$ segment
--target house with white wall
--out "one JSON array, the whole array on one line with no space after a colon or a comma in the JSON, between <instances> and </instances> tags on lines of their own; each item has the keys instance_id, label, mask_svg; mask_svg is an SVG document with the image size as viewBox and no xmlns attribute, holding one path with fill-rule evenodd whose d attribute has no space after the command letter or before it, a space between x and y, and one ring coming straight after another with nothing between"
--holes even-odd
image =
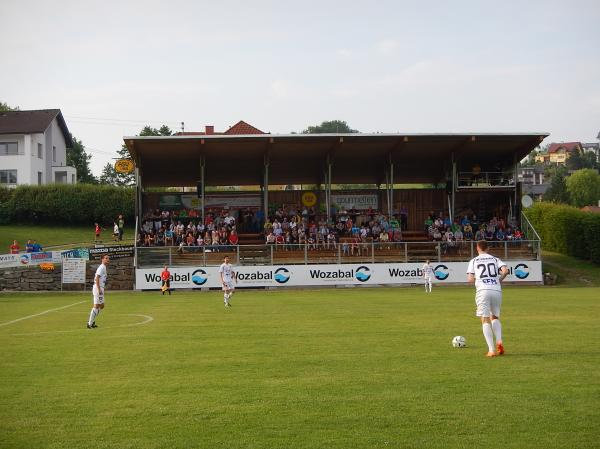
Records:
<instances>
[{"instance_id":1,"label":"house with white wall","mask_svg":"<svg viewBox=\"0 0 600 449\"><path fill-rule=\"evenodd\" d=\"M66 149L72 147L72 139L60 109L47 109L45 110L33 110L0 112L0 185L13 186L24 184L40 185L54 183L63 183L74 184L77 180L76 168L67 166L66 159Z\"/></svg>"}]
</instances>

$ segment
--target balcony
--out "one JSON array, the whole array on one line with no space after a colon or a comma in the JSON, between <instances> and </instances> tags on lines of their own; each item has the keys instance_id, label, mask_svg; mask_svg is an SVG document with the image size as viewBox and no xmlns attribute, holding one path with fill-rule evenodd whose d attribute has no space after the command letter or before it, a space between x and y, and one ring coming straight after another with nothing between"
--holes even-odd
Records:
<instances>
[{"instance_id":1,"label":"balcony","mask_svg":"<svg viewBox=\"0 0 600 449\"><path fill-rule=\"evenodd\" d=\"M488 171L482 171L477 173L471 172L457 172L456 188L462 190L469 190L502 189L511 189L515 187L515 181L514 174L512 173Z\"/></svg>"}]
</instances>

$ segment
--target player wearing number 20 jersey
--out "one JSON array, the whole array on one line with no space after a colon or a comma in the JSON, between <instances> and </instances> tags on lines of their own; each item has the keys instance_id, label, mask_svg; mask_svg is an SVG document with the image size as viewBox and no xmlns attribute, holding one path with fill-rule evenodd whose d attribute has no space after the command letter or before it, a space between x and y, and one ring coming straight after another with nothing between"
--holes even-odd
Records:
<instances>
[{"instance_id":1,"label":"player wearing number 20 jersey","mask_svg":"<svg viewBox=\"0 0 600 449\"><path fill-rule=\"evenodd\" d=\"M470 261L467 270L468 282L475 282L476 292L476 315L481 318L483 333L488 345L488 351L487 356L492 357L499 354L500 355L504 353L504 349L502 341L501 326L499 318L502 300L502 293L501 282L508 274L508 270L505 263L498 258L487 253L487 242L481 241L477 243L478 255ZM494 334L496 338L496 346L494 349Z\"/></svg>"}]
</instances>

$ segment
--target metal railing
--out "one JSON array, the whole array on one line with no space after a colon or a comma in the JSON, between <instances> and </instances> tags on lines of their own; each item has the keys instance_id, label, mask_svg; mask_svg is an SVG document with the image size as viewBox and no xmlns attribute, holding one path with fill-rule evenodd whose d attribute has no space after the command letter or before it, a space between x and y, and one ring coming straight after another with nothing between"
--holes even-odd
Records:
<instances>
[{"instance_id":1,"label":"metal railing","mask_svg":"<svg viewBox=\"0 0 600 449\"><path fill-rule=\"evenodd\" d=\"M215 266L221 264L225 255L228 255L233 263L239 265L325 264L364 263L387 263L420 262L427 260L442 262L461 261L469 260L477 254L475 241L447 242L429 242L349 243L321 244L230 245L170 247L136 247L137 266L141 268L164 266ZM488 242L490 253L502 259L511 260L539 260L540 252L540 240L506 240Z\"/></svg>"},{"instance_id":2,"label":"metal railing","mask_svg":"<svg viewBox=\"0 0 600 449\"><path fill-rule=\"evenodd\" d=\"M533 240L538 242L538 252L537 259L540 260L541 258L541 239L539 235L523 211L521 213L521 229L525 238L529 240Z\"/></svg>"},{"instance_id":3,"label":"metal railing","mask_svg":"<svg viewBox=\"0 0 600 449\"><path fill-rule=\"evenodd\" d=\"M468 172L458 172L456 182L457 188L470 189L497 187L515 187L515 182L514 173L483 171L478 173Z\"/></svg>"}]
</instances>

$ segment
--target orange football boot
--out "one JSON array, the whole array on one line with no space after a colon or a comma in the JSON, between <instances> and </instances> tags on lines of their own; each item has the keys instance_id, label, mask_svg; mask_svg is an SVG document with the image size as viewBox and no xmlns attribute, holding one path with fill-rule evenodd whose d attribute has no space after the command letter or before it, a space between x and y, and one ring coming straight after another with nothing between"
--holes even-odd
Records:
<instances>
[{"instance_id":1,"label":"orange football boot","mask_svg":"<svg viewBox=\"0 0 600 449\"><path fill-rule=\"evenodd\" d=\"M496 350L498 355L503 355L505 351L504 350L503 344L501 342L496 344Z\"/></svg>"}]
</instances>

